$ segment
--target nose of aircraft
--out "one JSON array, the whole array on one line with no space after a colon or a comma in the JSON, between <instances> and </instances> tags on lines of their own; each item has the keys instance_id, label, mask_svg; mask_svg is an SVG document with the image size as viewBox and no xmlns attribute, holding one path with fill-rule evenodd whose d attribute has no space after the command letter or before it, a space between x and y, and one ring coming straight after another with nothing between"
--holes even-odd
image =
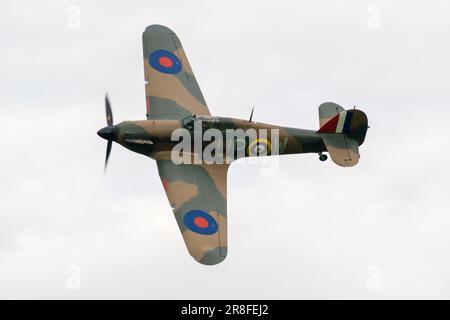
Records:
<instances>
[{"instance_id":1,"label":"nose of aircraft","mask_svg":"<svg viewBox=\"0 0 450 320\"><path fill-rule=\"evenodd\" d=\"M104 139L109 141L113 141L116 139L117 135L117 130L116 126L110 126L100 129L97 133L98 135Z\"/></svg>"}]
</instances>

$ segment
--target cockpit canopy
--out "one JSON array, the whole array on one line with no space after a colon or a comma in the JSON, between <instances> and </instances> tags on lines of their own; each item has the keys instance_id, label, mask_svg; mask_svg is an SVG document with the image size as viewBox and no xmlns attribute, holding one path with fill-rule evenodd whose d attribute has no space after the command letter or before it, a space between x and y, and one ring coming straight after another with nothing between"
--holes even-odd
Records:
<instances>
[{"instance_id":1,"label":"cockpit canopy","mask_svg":"<svg viewBox=\"0 0 450 320\"><path fill-rule=\"evenodd\" d=\"M219 123L219 117L215 117L208 115L192 115L187 117L182 120L183 127L189 130L195 129L194 128L194 122L199 121L201 125L202 130L213 127L214 126Z\"/></svg>"}]
</instances>

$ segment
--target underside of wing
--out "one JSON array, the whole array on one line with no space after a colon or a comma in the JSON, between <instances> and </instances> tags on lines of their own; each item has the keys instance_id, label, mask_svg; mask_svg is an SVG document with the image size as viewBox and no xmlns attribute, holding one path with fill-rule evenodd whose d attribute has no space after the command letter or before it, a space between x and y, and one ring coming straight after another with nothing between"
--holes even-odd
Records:
<instances>
[{"instance_id":1,"label":"underside of wing","mask_svg":"<svg viewBox=\"0 0 450 320\"><path fill-rule=\"evenodd\" d=\"M142 36L143 46L144 69L146 85L145 84L147 111L147 119L181 119L192 114L210 115L209 111L180 41L176 34L171 30L166 27L159 25L152 25L147 27Z\"/></svg>"},{"instance_id":2,"label":"underside of wing","mask_svg":"<svg viewBox=\"0 0 450 320\"><path fill-rule=\"evenodd\" d=\"M212 265L222 262L227 254L227 205L226 186L228 165L186 164L175 165L171 160L157 155L157 161L158 171L170 204L173 209L177 222L190 255L197 261L203 264Z\"/></svg>"}]
</instances>

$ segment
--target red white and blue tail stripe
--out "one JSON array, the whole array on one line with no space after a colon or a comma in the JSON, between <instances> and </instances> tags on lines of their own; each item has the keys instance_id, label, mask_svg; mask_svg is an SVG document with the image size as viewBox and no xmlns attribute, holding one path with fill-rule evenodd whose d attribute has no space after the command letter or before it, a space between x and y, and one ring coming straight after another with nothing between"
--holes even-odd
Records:
<instances>
[{"instance_id":1,"label":"red white and blue tail stripe","mask_svg":"<svg viewBox=\"0 0 450 320\"><path fill-rule=\"evenodd\" d=\"M320 133L331 133L346 134L348 133L350 129L350 125L353 114L353 110L349 110L347 111L342 111L332 118L321 127L317 132Z\"/></svg>"}]
</instances>

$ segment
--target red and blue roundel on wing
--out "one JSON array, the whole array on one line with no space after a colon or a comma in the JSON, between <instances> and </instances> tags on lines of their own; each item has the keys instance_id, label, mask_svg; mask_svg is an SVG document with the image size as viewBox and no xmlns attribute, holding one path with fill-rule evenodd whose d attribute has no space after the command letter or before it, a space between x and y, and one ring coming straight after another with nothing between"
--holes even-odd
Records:
<instances>
[{"instance_id":1,"label":"red and blue roundel on wing","mask_svg":"<svg viewBox=\"0 0 450 320\"><path fill-rule=\"evenodd\" d=\"M216 233L218 229L218 225L216 221L212 216L205 212L200 210L192 210L187 213L184 217L184 223L187 228L196 233L207 235L210 235Z\"/></svg>"},{"instance_id":2,"label":"red and blue roundel on wing","mask_svg":"<svg viewBox=\"0 0 450 320\"><path fill-rule=\"evenodd\" d=\"M172 52L165 50L156 50L150 54L148 59L149 63L152 67L160 72L168 74L175 74L180 72L182 68L181 62Z\"/></svg>"}]
</instances>

